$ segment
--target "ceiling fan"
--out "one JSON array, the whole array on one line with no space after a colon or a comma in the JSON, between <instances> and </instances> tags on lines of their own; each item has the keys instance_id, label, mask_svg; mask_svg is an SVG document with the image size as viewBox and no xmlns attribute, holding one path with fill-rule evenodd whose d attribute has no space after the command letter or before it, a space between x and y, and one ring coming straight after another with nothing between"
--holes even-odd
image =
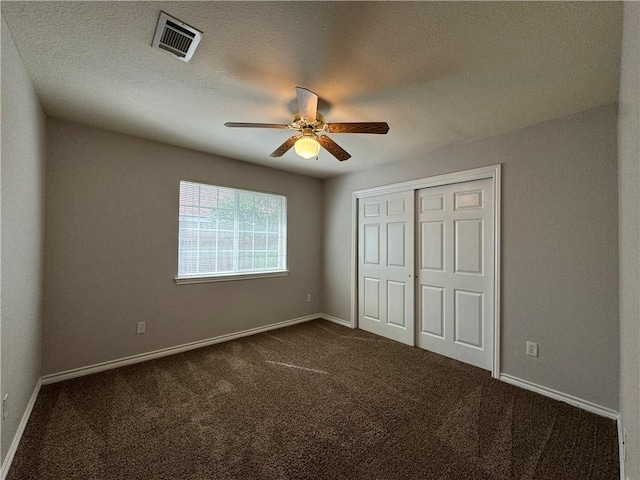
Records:
<instances>
[{"instance_id":1,"label":"ceiling fan","mask_svg":"<svg viewBox=\"0 0 640 480\"><path fill-rule=\"evenodd\" d=\"M324 133L354 133L385 134L390 130L387 122L359 122L337 123L326 123L322 115L317 111L318 95L304 87L296 87L296 94L299 111L290 124L253 123L231 122L224 123L228 127L269 128L295 130L300 133L290 137L272 153L270 157L282 157L291 147L295 147L296 153L304 158L317 157L321 146L340 161L348 160L352 156Z\"/></svg>"}]
</instances>

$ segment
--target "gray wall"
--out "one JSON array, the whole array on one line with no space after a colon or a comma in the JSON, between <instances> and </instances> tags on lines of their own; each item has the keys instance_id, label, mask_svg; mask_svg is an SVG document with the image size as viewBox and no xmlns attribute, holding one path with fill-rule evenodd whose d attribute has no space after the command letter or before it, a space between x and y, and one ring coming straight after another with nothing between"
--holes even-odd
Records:
<instances>
[{"instance_id":1,"label":"gray wall","mask_svg":"<svg viewBox=\"0 0 640 480\"><path fill-rule=\"evenodd\" d=\"M1 66L2 107L1 183L1 290L0 301L1 335L1 395L9 394L7 416L2 422L1 443L1 458L4 459L35 386L40 376L41 360L42 284L44 225L44 115L5 22L2 17L1 30L2 39Z\"/></svg>"},{"instance_id":2,"label":"gray wall","mask_svg":"<svg viewBox=\"0 0 640 480\"><path fill-rule=\"evenodd\" d=\"M620 408L622 423L627 432L625 474L630 479L640 479L640 262L640 99L640 3L625 2L624 14L619 105L618 134L619 160L619 181L620 261L620 294L621 382Z\"/></svg>"},{"instance_id":3,"label":"gray wall","mask_svg":"<svg viewBox=\"0 0 640 480\"><path fill-rule=\"evenodd\" d=\"M319 180L58 120L47 119L47 163L45 297L43 348L44 375L284 321L319 312L321 294L320 285L322 226L322 184ZM283 277L185 285L176 286L178 198L180 178L212 184L273 192L286 195L288 199L288 276ZM147 334L135 335L137 321L147 321ZM313 302L306 303L306 293L312 293Z\"/></svg>"},{"instance_id":4,"label":"gray wall","mask_svg":"<svg viewBox=\"0 0 640 480\"><path fill-rule=\"evenodd\" d=\"M347 321L350 316L351 197L354 190L501 163L503 167L502 254L502 372L618 411L619 378L618 261L616 107L611 104L566 118L543 123L490 138L438 149L420 157L326 181L324 189L324 312ZM539 342L539 358L524 355L526 340Z\"/></svg>"}]
</instances>

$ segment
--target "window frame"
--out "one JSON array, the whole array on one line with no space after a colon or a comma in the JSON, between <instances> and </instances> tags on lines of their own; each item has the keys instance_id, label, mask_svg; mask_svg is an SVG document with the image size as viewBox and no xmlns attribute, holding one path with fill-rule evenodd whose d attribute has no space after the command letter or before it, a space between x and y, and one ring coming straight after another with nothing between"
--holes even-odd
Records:
<instances>
[{"instance_id":1,"label":"window frame","mask_svg":"<svg viewBox=\"0 0 640 480\"><path fill-rule=\"evenodd\" d=\"M177 285L241 280L287 276L289 272L288 267L288 198L286 194L257 190L252 190L231 186L211 184L189 179L181 178L178 183L178 198L176 268L177 273L174 279ZM284 259L282 268L242 271L237 270L228 272L216 273L197 273L185 275L179 275L180 241L181 236L180 227L180 216L181 200L180 195L182 182L186 182L216 188L233 190L235 197L242 193L272 195L282 198L282 218L280 226L280 237L285 240L282 249ZM240 234L237 215L234 215L234 234ZM239 253L237 248L238 238L234 235L234 252Z\"/></svg>"}]
</instances>

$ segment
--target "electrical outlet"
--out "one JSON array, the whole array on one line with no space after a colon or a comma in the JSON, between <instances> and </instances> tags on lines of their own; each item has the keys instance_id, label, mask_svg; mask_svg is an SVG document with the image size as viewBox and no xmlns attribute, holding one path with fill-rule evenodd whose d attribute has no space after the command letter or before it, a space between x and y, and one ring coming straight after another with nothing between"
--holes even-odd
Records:
<instances>
[{"instance_id":1,"label":"electrical outlet","mask_svg":"<svg viewBox=\"0 0 640 480\"><path fill-rule=\"evenodd\" d=\"M3 420L6 419L7 412L8 406L8 394L5 394L3 398L2 399L2 418Z\"/></svg>"},{"instance_id":2,"label":"electrical outlet","mask_svg":"<svg viewBox=\"0 0 640 480\"><path fill-rule=\"evenodd\" d=\"M308 293L306 297L306 302L309 303L311 302L312 297L311 293Z\"/></svg>"},{"instance_id":3,"label":"electrical outlet","mask_svg":"<svg viewBox=\"0 0 640 480\"><path fill-rule=\"evenodd\" d=\"M531 342L527 341L526 346L526 353L531 356L538 357L538 344L534 342Z\"/></svg>"},{"instance_id":4,"label":"electrical outlet","mask_svg":"<svg viewBox=\"0 0 640 480\"><path fill-rule=\"evenodd\" d=\"M136 333L138 334L142 334L146 333L146 322L137 322L137 328Z\"/></svg>"}]
</instances>

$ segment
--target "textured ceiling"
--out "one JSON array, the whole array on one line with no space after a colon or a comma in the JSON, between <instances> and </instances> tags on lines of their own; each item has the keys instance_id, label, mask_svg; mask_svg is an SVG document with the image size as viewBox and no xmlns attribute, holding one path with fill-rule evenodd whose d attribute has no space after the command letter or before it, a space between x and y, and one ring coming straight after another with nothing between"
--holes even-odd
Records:
<instances>
[{"instance_id":1,"label":"textured ceiling","mask_svg":"<svg viewBox=\"0 0 640 480\"><path fill-rule=\"evenodd\" d=\"M617 95L622 10L619 2L141 2L2 2L1 9L47 115L228 157L320 177L327 177L419 155L438 146L480 138L616 101ZM310 88L321 96L321 111L328 121L387 121L391 127L388 135L331 135L353 158L340 163L324 150L318 160L304 160L291 151L278 160L267 156L291 134L283 130L227 129L224 121L288 123L293 117L296 84ZM160 9L205 33L191 63L184 63L151 46Z\"/></svg>"}]
</instances>

